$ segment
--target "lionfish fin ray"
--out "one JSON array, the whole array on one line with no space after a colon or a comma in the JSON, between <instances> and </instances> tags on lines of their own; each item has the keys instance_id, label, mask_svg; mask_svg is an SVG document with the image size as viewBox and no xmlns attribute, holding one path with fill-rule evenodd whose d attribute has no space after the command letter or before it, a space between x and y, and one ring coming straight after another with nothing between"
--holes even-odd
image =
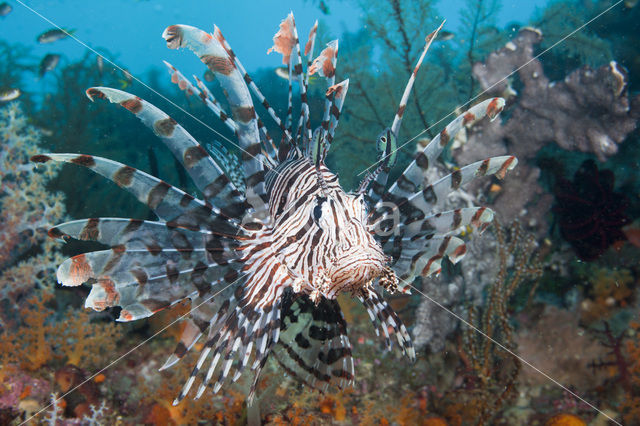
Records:
<instances>
[{"instance_id":1,"label":"lionfish fin ray","mask_svg":"<svg viewBox=\"0 0 640 426\"><path fill-rule=\"evenodd\" d=\"M414 159L404 171L398 179L390 188L388 193L398 196L407 196L420 190L426 172L450 141L454 139L458 133L464 126L488 116L490 119L494 120L504 107L505 103L504 99L500 98L493 98L481 102L475 105L468 110L461 114L451 122L439 133L420 151L416 154Z\"/></svg>"},{"instance_id":2,"label":"lionfish fin ray","mask_svg":"<svg viewBox=\"0 0 640 426\"><path fill-rule=\"evenodd\" d=\"M388 330L392 330L396 338L399 347L403 354L409 357L410 360L415 360L415 351L409 334L401 320L395 312L383 298L374 289L370 288L365 295L359 298L367 310L376 328L382 331L387 341L386 343L389 348L391 346L389 333Z\"/></svg>"},{"instance_id":3,"label":"lionfish fin ray","mask_svg":"<svg viewBox=\"0 0 640 426\"><path fill-rule=\"evenodd\" d=\"M185 47L193 51L208 67L224 90L235 122L238 128L237 136L242 152L243 167L247 189L251 193L250 202L257 214L262 215L266 210L267 198L264 183L265 165L266 161L262 152L257 117L248 87L229 52L224 48L222 35L219 29L215 27L213 36L197 28L185 25L173 25L165 29L163 36L169 48L174 49Z\"/></svg>"},{"instance_id":4,"label":"lionfish fin ray","mask_svg":"<svg viewBox=\"0 0 640 426\"><path fill-rule=\"evenodd\" d=\"M186 130L167 114L150 103L138 97L119 90L105 87L94 87L87 90L87 95L91 98L107 98L110 102L119 104L135 115L161 139L189 174L196 185L206 199L221 209L226 210L228 215L239 216L244 208L244 198L235 186L226 177L223 170L208 153Z\"/></svg>"}]
</instances>

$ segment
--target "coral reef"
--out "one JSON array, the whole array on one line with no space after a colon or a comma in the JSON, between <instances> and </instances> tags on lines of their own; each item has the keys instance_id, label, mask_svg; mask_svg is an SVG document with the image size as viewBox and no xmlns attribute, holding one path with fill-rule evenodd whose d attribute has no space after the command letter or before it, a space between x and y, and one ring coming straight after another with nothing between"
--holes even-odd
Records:
<instances>
[{"instance_id":1,"label":"coral reef","mask_svg":"<svg viewBox=\"0 0 640 426\"><path fill-rule=\"evenodd\" d=\"M625 355L628 362L627 370L629 377L629 385L624 397L621 410L622 410L624 420L630 424L640 418L640 327L640 322L634 321L630 326L631 336L625 343Z\"/></svg>"},{"instance_id":2,"label":"coral reef","mask_svg":"<svg viewBox=\"0 0 640 426\"><path fill-rule=\"evenodd\" d=\"M46 232L49 226L65 219L65 210L62 195L49 193L46 187L47 183L56 173L56 168L48 165L36 170L29 161L29 157L37 152L41 136L36 128L30 126L18 103L12 103L0 110L0 178L2 185L0 192L0 301L5 309L0 309L0 326L10 318L12 310L20 299L36 288L53 288L54 282L55 264L62 260L54 242L47 238Z\"/></svg>"},{"instance_id":3,"label":"coral reef","mask_svg":"<svg viewBox=\"0 0 640 426\"><path fill-rule=\"evenodd\" d=\"M497 241L493 233L487 230L481 238L472 238L467 244L468 253L464 265L460 266L461 274L452 277L447 274L443 274L437 277L422 280L422 291L444 306L460 315L465 315L465 305L481 305L483 301L483 293L486 287L495 277L498 271L498 264L490 257L483 256L484 253L492 253L496 251ZM414 343L418 348L426 347L432 352L437 352L443 350L446 339L459 327L459 321L448 312L428 300L423 300L416 309L415 315L416 319L412 332Z\"/></svg>"},{"instance_id":4,"label":"coral reef","mask_svg":"<svg viewBox=\"0 0 640 426\"><path fill-rule=\"evenodd\" d=\"M54 386L64 393L83 382L87 374L72 362L83 368L95 369L103 366L105 354L115 353L122 331L110 322L91 322L88 313L69 310L60 320L61 324L53 321L57 319L55 312L48 304L52 302L53 294L46 291L40 291L27 298L12 329L0 332L0 402L0 408L5 409L10 408L20 412L24 412L23 402L32 401L37 406L42 406ZM91 388L92 382L82 386L68 398L60 400L71 410L67 414L72 417L82 418L90 413L90 405L100 404L96 392ZM55 369L54 383L49 384L50 374Z\"/></svg>"},{"instance_id":5,"label":"coral reef","mask_svg":"<svg viewBox=\"0 0 640 426\"><path fill-rule=\"evenodd\" d=\"M606 267L595 265L577 276L583 275L585 280L590 284L586 290L586 296L580 305L580 318L583 323L590 324L596 321L609 319L619 308L624 308L632 304L635 293L634 288L636 283L632 272L627 269L610 269Z\"/></svg>"},{"instance_id":6,"label":"coral reef","mask_svg":"<svg viewBox=\"0 0 640 426\"><path fill-rule=\"evenodd\" d=\"M589 363L595 358L603 357L606 351L594 337L585 333L583 328L579 327L579 316L576 312L547 305L540 313L529 317L521 316L522 329L515 337L515 341L522 356L534 365L568 387L575 389L586 389L593 388L606 377L603 372L593 373L589 367ZM518 380L522 386L532 390L537 386L552 386L547 379L534 370L524 368ZM572 342L571 347L567 347L566 342Z\"/></svg>"},{"instance_id":7,"label":"coral reef","mask_svg":"<svg viewBox=\"0 0 640 426\"><path fill-rule=\"evenodd\" d=\"M497 306L499 302L506 306L510 297L523 280L535 280L540 274L541 269L538 258L533 256L537 246L532 236L526 233L518 221L506 227L494 219L494 227L480 238L472 238L467 245L468 251L466 262L459 266L459 274L451 276L446 275L428 280L424 278L422 290L439 303L458 314L463 316L466 306L482 306L488 286L492 288L490 295L496 292L506 298L500 301L489 298L486 302L491 306ZM418 347L427 347L434 352L443 350L446 338L459 326L459 321L449 313L428 300L422 300L416 311L416 321L413 328L414 344ZM496 253L498 257L486 256L487 253ZM503 305L502 315L507 315Z\"/></svg>"},{"instance_id":8,"label":"coral reef","mask_svg":"<svg viewBox=\"0 0 640 426\"><path fill-rule=\"evenodd\" d=\"M544 226L552 198L537 183L541 171L532 162L542 146L554 142L564 149L593 153L602 161L616 153L619 145L636 126L640 113L640 97L630 98L627 88L627 75L623 68L615 62L593 69L585 66L570 73L561 81L551 82L546 75L541 61L534 57L534 48L542 38L541 31L526 27L501 49L489 55L487 59L474 65L474 75L489 95L501 94L509 98L508 118L475 125L467 133L468 142L454 152L454 159L460 163L487 155L502 155L508 151L515 154L520 161L514 174L506 178L503 191L495 195L493 207L499 214L501 219L508 222L519 217L526 218L525 224L538 230L539 236L545 232ZM473 193L487 193L476 184L468 189ZM517 70L518 81L505 77ZM516 93L515 86L522 93Z\"/></svg>"},{"instance_id":9,"label":"coral reef","mask_svg":"<svg viewBox=\"0 0 640 426\"><path fill-rule=\"evenodd\" d=\"M506 82L496 83L505 78L513 71L517 71L522 87L517 104L508 120L501 127L501 133L516 150L518 158L531 158L543 144L553 141L565 149L592 152L602 161L617 152L617 147L636 126L636 122L640 114L640 98L630 99L626 89L627 83L626 71L615 61L595 69L585 66L567 75L563 81L550 82L544 72L542 62L533 56L534 47L542 38L541 31L526 27L503 48L491 54L484 63L477 63L474 67L474 75L489 94L503 93L506 89Z\"/></svg>"},{"instance_id":10,"label":"coral reef","mask_svg":"<svg viewBox=\"0 0 640 426\"><path fill-rule=\"evenodd\" d=\"M488 288L488 298L482 310L472 306L469 311L468 322L477 329L465 328L462 333L462 343L459 349L460 357L464 365L466 387L475 391L479 394L472 398L477 408L480 425L490 420L515 393L515 385L520 369L520 361L507 351L515 352L516 348L511 320L512 301L522 284L536 280L541 274L541 268L534 236L525 232L517 221L507 227L503 227L498 221L494 219L494 230L497 242L497 256L499 268L494 281ZM534 294L535 285L527 293ZM476 329L481 330L481 335Z\"/></svg>"},{"instance_id":11,"label":"coral reef","mask_svg":"<svg viewBox=\"0 0 640 426\"><path fill-rule=\"evenodd\" d=\"M76 152L90 150L160 174L170 182L180 180L169 153L158 149L154 134L142 130L126 112L88 101L82 93L90 85L119 85L120 73L106 66L102 75L91 52L74 64L64 59L39 90L30 84L38 58L30 57L31 48L0 40L0 86L24 88L20 102L0 105L0 424L18 424L50 404L33 422L56 425L95 424L358 424L401 425L534 424L607 424L606 417L518 361L430 301L411 294L390 298L390 303L408 326L420 353L415 364L400 362L399 352L385 350L370 325L367 312L347 297L339 300L349 326L359 380L353 388L322 394L301 386L270 360L253 407L244 403L249 384L241 379L222 395L171 405L189 371L187 360L169 371L157 372L184 329L180 325L164 328L191 308L181 303L148 320L125 326L112 324L113 311L95 315L69 308L80 301L55 285L55 266L61 262L56 242L45 237L48 226L71 218L97 215L87 205L106 205L108 215L147 218L150 213L117 190L105 201L102 180L86 172L79 187L77 171L45 164L34 168L27 159L38 150ZM638 33L639 6L618 7L556 46L567 34L612 4L603 0L563 0L545 5L532 22L540 31L513 23L501 30L494 18L499 2L492 0L465 0L461 29L444 26L452 38L436 40L416 83L399 142L437 135L446 115L484 90L507 98L507 107L499 120L471 124L457 136L427 181L435 181L457 165L513 151L521 162L503 182L491 179L473 184L446 201L445 210L486 200L504 225L488 229L480 239L470 234L466 260L457 266L444 262L441 277L422 281L420 290L623 424L637 424L640 414L640 355L638 189L638 131L632 132L640 115ZM392 120L404 80L396 77L411 71L423 41L414 35L441 23L434 1L379 0L358 2L362 8L363 29L340 36L339 63L352 83L330 161L342 172L341 182L346 184L376 159L367 147ZM153 71L141 79L160 92L180 95L178 103L225 135L231 135L223 126L213 122L199 101L164 83L164 73ZM266 67L252 75L280 115L286 114L286 82ZM621 229L632 244L618 244L623 239L615 211L635 221ZM308 101L323 104L325 94L312 83ZM589 226L560 229L588 212ZM194 128L198 140L211 140L210 130ZM571 240L570 233L587 248L573 248L559 239ZM589 202L560 206L571 194ZM135 347L134 351L98 375L93 374ZM402 147L399 162L406 162L413 152ZM551 216L555 188L558 196L556 215ZM544 277L532 284L539 272L541 258ZM158 97L137 87L152 102ZM605 168L616 174L616 189ZM618 201L627 195L628 209ZM540 59L534 56L552 46ZM56 188L70 188L62 196Z\"/></svg>"}]
</instances>

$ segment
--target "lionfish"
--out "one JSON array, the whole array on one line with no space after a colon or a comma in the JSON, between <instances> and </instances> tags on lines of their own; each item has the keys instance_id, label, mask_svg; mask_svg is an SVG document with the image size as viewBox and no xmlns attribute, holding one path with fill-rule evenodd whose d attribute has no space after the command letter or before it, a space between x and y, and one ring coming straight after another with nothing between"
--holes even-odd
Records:
<instances>
[{"instance_id":1,"label":"lionfish","mask_svg":"<svg viewBox=\"0 0 640 426\"><path fill-rule=\"evenodd\" d=\"M197 77L195 85L167 62L172 81L189 94L195 94L237 136L242 176L231 176L220 153L213 155L172 118L140 97L112 88L96 87L86 90L90 99L106 99L131 111L162 140L188 172L201 194L200 199L147 173L109 159L88 155L52 153L33 156L35 162L59 161L78 164L108 178L137 197L157 215L158 221L123 218L93 218L66 222L48 230L52 238L96 241L111 248L67 258L57 269L57 280L64 286L92 285L84 306L98 311L121 306L118 321L140 320L188 298L192 304L179 343L161 369L172 367L202 339L198 360L174 404L180 403L200 376L196 399L210 386L216 394L227 380L236 381L248 367L254 373L248 400L252 401L261 371L271 355L288 374L315 389L326 391L329 386L347 387L354 382L354 363L346 323L336 296L347 291L364 305L378 334L390 349L394 338L402 352L413 361L415 352L405 325L382 296L383 292L408 292L414 278L439 273L444 256L457 263L465 254L465 243L457 235L467 228L485 229L494 213L486 207L461 208L442 212L434 211L438 202L475 177L493 174L501 177L518 163L513 156L492 157L463 167L432 183L424 181L427 169L461 128L485 116L494 119L504 106L502 98L485 99L454 120L420 151L394 184L386 190L389 173L397 158L397 137L414 80L427 51L442 25L429 35L390 127L383 130L375 143L379 152L378 161L356 190L348 194L325 164L350 81L334 82L339 42L333 41L312 61L318 22L312 27L305 49L306 73L293 15L289 14L280 24L272 50L281 53L289 74L289 111L286 120L281 120L251 79L217 26L211 34L191 26L173 25L162 33L169 49L189 48L205 63L224 91L229 106L223 106ZM321 125L312 132L307 95L309 76L315 74L328 82ZM278 147L254 108L252 93L282 133ZM293 80L299 84L301 109L295 132L291 118Z\"/></svg>"}]
</instances>

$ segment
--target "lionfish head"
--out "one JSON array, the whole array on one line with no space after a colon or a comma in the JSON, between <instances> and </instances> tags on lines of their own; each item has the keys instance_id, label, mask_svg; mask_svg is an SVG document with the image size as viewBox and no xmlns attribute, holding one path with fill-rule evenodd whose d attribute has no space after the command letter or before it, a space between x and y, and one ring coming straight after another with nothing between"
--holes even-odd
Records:
<instances>
[{"instance_id":1,"label":"lionfish head","mask_svg":"<svg viewBox=\"0 0 640 426\"><path fill-rule=\"evenodd\" d=\"M367 221L368 213L363 195L354 195L341 192L335 196L321 199L314 209L319 218L318 224L334 231L327 235L325 251L329 260L327 267L327 274L331 282L328 291L322 293L326 298L334 299L339 292L348 291L358 294L384 273L388 268L386 264L388 259L378 241L376 241Z\"/></svg>"}]
</instances>

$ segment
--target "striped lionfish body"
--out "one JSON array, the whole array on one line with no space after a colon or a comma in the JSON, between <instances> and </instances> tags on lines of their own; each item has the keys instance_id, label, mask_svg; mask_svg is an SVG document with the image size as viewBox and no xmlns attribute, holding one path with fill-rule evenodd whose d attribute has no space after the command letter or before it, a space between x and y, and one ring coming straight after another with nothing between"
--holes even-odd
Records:
<instances>
[{"instance_id":1,"label":"striped lionfish body","mask_svg":"<svg viewBox=\"0 0 640 426\"><path fill-rule=\"evenodd\" d=\"M199 199L149 174L106 158L74 154L43 154L32 157L35 162L64 161L90 168L133 194L159 217L156 221L119 218L93 218L62 223L48 231L53 238L97 241L111 248L68 258L58 269L57 278L64 286L92 285L85 306L98 310L120 306L119 321L131 321L149 316L186 298L192 302L180 342L162 369L176 364L198 341L202 342L198 359L175 404L187 395L195 382L200 382L195 397L199 398L209 384L216 393L227 380L237 380L246 369L253 371L252 400L259 375L270 355L287 373L322 391L330 385L347 386L354 380L354 365L346 326L336 296L347 291L364 304L377 330L390 348L392 337L409 359L416 357L406 328L381 295L383 291L406 291L415 277L438 273L444 256L455 262L464 257L465 244L456 234L469 225L482 229L492 220L492 211L482 207L436 212L438 201L476 176L492 174L502 176L517 163L511 156L491 158L466 166L435 182L425 182L425 172L463 125L487 115L493 120L505 104L499 97L484 101L457 118L420 151L395 184L387 188L387 176L395 161L398 131L416 73L438 29L427 37L425 48L408 83L393 123L378 139L379 161L354 193L346 193L325 163L348 88L348 80L335 84L338 43L334 40L312 61L317 23L311 31L304 50L307 72L303 72L302 54L292 13L281 24L272 49L282 54L290 79L300 85L301 113L297 122L291 119L291 94L288 117L281 121L253 82L216 26L212 34L185 25L168 26L163 35L169 48L190 48L209 68L226 93L227 107L218 102L198 78L195 85L167 62L172 81L189 94L195 94L237 136L243 180L233 179L220 163L220 153L212 155L167 114L138 97L119 90L97 87L86 90L91 100L102 98L121 105L154 131L186 169L202 195ZM329 82L321 127L311 130L306 92L310 74L317 74ZM277 146L253 107L252 92L282 132Z\"/></svg>"}]
</instances>

